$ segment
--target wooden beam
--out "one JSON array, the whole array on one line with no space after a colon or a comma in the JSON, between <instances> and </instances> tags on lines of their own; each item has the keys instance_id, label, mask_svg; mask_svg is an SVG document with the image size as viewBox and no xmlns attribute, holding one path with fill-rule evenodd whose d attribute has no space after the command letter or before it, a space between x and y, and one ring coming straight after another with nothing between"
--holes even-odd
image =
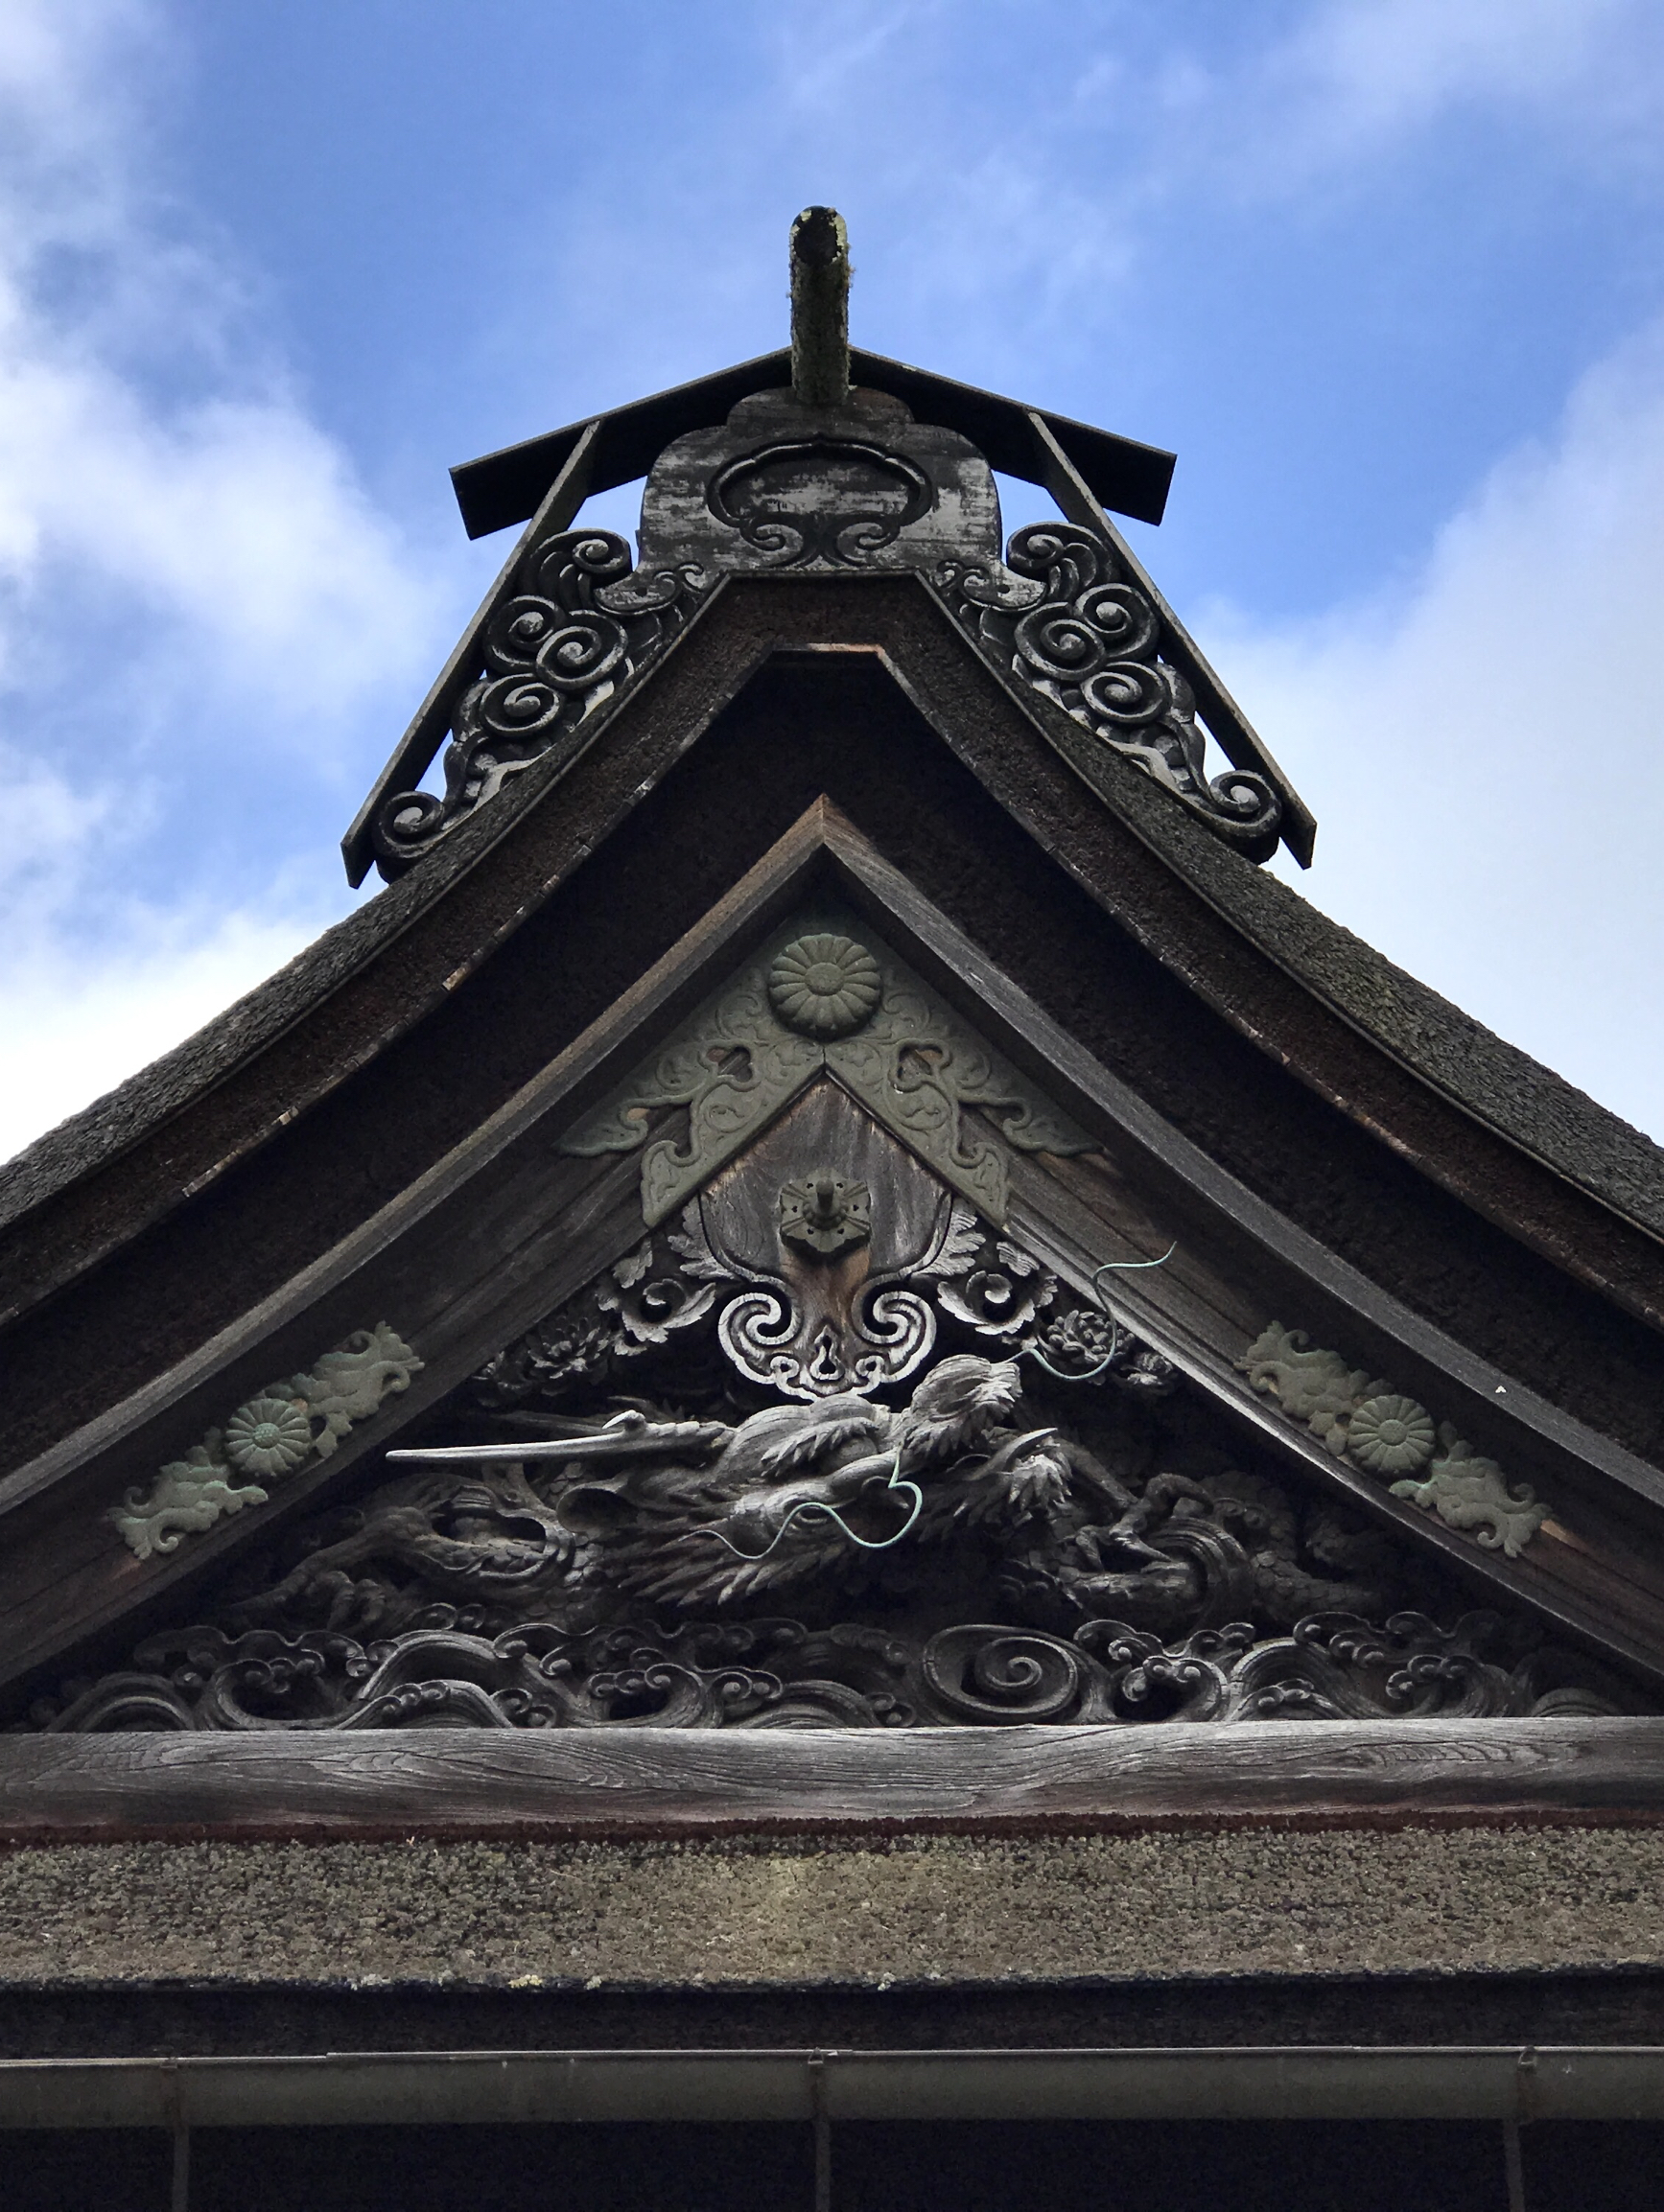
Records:
<instances>
[{"instance_id":1,"label":"wooden beam","mask_svg":"<svg viewBox=\"0 0 1664 2212\"><path fill-rule=\"evenodd\" d=\"M721 424L737 402L754 392L787 386L791 382L790 349L782 349L597 416L598 441L590 490L596 494L644 477L666 445L690 431ZM1041 483L1026 405L860 349L851 349L851 375L856 385L886 391L905 403L916 417L957 431L978 447L996 470ZM589 425L574 424L457 466L450 473L469 537L484 536L527 518L564 467ZM1046 411L1040 415L1097 499L1113 510L1154 524L1161 520L1176 460L1171 453Z\"/></svg>"},{"instance_id":2,"label":"wooden beam","mask_svg":"<svg viewBox=\"0 0 1664 2212\"><path fill-rule=\"evenodd\" d=\"M0 1737L0 1840L15 1845L156 1838L235 1840L469 1836L588 1837L789 1832L1090 1832L1210 1826L1385 1827L1524 1823L1652 1825L1664 1818L1664 1719L1608 1719L1211 1723L1123 1728L1026 1726L910 1731L704 1732L631 1727L547 1732L365 1731L350 1734L26 1735Z\"/></svg>"}]
</instances>

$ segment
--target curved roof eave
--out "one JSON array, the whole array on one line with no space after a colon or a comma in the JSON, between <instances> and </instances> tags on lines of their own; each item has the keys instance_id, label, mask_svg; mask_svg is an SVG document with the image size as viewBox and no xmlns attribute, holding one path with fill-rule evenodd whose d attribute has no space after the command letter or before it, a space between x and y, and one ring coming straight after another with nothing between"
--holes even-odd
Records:
<instances>
[{"instance_id":1,"label":"curved roof eave","mask_svg":"<svg viewBox=\"0 0 1664 2212\"><path fill-rule=\"evenodd\" d=\"M1090 779L1103 803L1187 886L1246 940L1368 1039L1502 1138L1652 1236L1664 1240L1664 1149L1551 1070L1488 1030L1309 903L1296 890L1229 849L1131 764L1104 752ZM452 893L574 764L571 757L536 764L462 823L429 856L184 1041L29 1146L0 1170L0 1226L18 1222L77 1181L105 1168L251 1062ZM599 716L585 750L601 741L621 709L645 691L708 630L734 586L724 583L667 659ZM1076 733L1062 712L1008 682L961 642L1029 718ZM750 672L740 668L709 710L714 714ZM917 588L953 629L922 579Z\"/></svg>"}]
</instances>

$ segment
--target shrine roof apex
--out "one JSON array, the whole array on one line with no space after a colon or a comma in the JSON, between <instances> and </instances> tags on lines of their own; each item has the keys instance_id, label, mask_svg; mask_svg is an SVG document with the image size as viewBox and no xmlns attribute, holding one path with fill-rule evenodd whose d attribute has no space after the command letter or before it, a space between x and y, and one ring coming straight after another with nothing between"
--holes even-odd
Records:
<instances>
[{"instance_id":1,"label":"shrine roof apex","mask_svg":"<svg viewBox=\"0 0 1664 2212\"><path fill-rule=\"evenodd\" d=\"M484 536L530 518L590 433L583 496L590 497L645 477L666 444L691 431L720 426L739 400L791 384L792 349L785 346L457 465L450 474L469 538ZM1036 424L1043 426L1104 507L1153 525L1162 520L1176 460L1173 453L853 346L848 356L854 383L902 401L917 419L958 432L978 447L994 470L1050 489L1056 461Z\"/></svg>"}]
</instances>

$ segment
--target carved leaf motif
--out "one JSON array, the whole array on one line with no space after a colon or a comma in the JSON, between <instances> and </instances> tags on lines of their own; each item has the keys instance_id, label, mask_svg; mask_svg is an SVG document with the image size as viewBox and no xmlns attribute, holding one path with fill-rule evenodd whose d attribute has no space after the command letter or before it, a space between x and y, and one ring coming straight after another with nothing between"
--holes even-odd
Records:
<instances>
[{"instance_id":1,"label":"carved leaf motif","mask_svg":"<svg viewBox=\"0 0 1664 2212\"><path fill-rule=\"evenodd\" d=\"M1480 1544L1515 1558L1551 1512L1526 1483L1511 1484L1497 1461L1477 1455L1447 1422L1436 1432L1443 1449L1421 1481L1405 1473L1424 1465L1432 1452L1433 1419L1418 1403L1392 1391L1389 1385L1351 1368L1333 1351L1308 1348L1307 1336L1273 1321L1235 1364L1255 1389L1276 1396L1291 1418L1303 1421L1338 1458L1347 1456L1390 1484L1391 1492L1437 1515L1446 1525L1473 1535Z\"/></svg>"},{"instance_id":2,"label":"carved leaf motif","mask_svg":"<svg viewBox=\"0 0 1664 2212\"><path fill-rule=\"evenodd\" d=\"M268 1501L270 1493L257 1482L239 1483L222 1455L222 1432L211 1430L203 1442L192 1447L182 1459L165 1464L151 1488L136 1487L127 1492L124 1505L110 1516L122 1537L141 1561L176 1550L184 1535L210 1528L221 1517Z\"/></svg>"},{"instance_id":3,"label":"carved leaf motif","mask_svg":"<svg viewBox=\"0 0 1664 2212\"><path fill-rule=\"evenodd\" d=\"M149 1489L133 1487L108 1518L138 1558L176 1549L182 1535L209 1528L223 1516L268 1501L269 1492L256 1483L235 1484L227 1457L271 1480L286 1475L311 1455L328 1458L355 1424L371 1418L388 1394L405 1390L424 1363L385 1321L350 1337L345 1344L322 1356L311 1372L270 1385L232 1415L226 1434L214 1429L180 1460L165 1464Z\"/></svg>"},{"instance_id":4,"label":"carved leaf motif","mask_svg":"<svg viewBox=\"0 0 1664 2212\"><path fill-rule=\"evenodd\" d=\"M350 1337L345 1345L324 1355L311 1372L293 1377L291 1387L294 1396L305 1400L313 1416L323 1423L312 1445L320 1458L331 1455L355 1424L374 1416L387 1395L405 1391L423 1362L385 1321Z\"/></svg>"},{"instance_id":5,"label":"carved leaf motif","mask_svg":"<svg viewBox=\"0 0 1664 2212\"><path fill-rule=\"evenodd\" d=\"M1304 1422L1337 1457L1345 1456L1350 1416L1366 1399L1388 1391L1389 1385L1348 1366L1337 1353L1309 1347L1305 1331L1291 1331L1273 1321L1236 1363L1255 1390L1276 1396L1291 1418Z\"/></svg>"},{"instance_id":6,"label":"carved leaf motif","mask_svg":"<svg viewBox=\"0 0 1664 2212\"><path fill-rule=\"evenodd\" d=\"M964 1116L972 1106L985 1113L1006 1142L1019 1150L1071 1153L1090 1149L1090 1141L883 949L800 919L780 931L761 960L696 1014L666 1048L563 1138L560 1150L582 1156L645 1148L642 1185L644 1219L654 1226L689 1198L817 1075L830 1069L882 1124L916 1151L997 1224L1005 1220L1008 1182L999 1143ZM769 978L788 953L799 983L826 953L825 1004L854 1029L801 1034L786 1025L771 997ZM688 1108L688 1135L647 1138L652 1114L677 1106ZM782 990L782 1003L797 1008L800 996Z\"/></svg>"},{"instance_id":7,"label":"carved leaf motif","mask_svg":"<svg viewBox=\"0 0 1664 2212\"><path fill-rule=\"evenodd\" d=\"M1524 1483L1511 1484L1497 1461L1475 1454L1469 1445L1458 1438L1449 1424L1441 1424L1439 1433L1444 1451L1433 1460L1425 1480L1400 1479L1392 1484L1393 1493L1435 1513L1448 1525L1472 1534L1483 1547L1502 1549L1509 1558L1517 1557L1549 1514L1548 1506L1538 1502L1532 1487Z\"/></svg>"}]
</instances>

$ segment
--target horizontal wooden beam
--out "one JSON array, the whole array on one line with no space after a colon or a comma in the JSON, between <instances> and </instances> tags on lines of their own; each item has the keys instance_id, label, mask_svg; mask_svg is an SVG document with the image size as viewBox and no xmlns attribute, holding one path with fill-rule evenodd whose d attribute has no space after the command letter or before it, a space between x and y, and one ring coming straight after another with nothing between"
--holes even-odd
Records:
<instances>
[{"instance_id":1,"label":"horizontal wooden beam","mask_svg":"<svg viewBox=\"0 0 1664 2212\"><path fill-rule=\"evenodd\" d=\"M1664 1718L1313 1722L907 1731L704 1732L628 1727L547 1733L374 1731L340 1734L21 1735L0 1738L0 1839L16 1845L140 1838L244 1840L465 1836L588 1837L789 1832L1090 1832L1215 1824L1330 1827L1657 1822L1664 1818Z\"/></svg>"},{"instance_id":2,"label":"horizontal wooden beam","mask_svg":"<svg viewBox=\"0 0 1664 2212\"><path fill-rule=\"evenodd\" d=\"M721 424L735 404L751 393L790 384L790 350L782 349L596 416L599 436L588 482L593 494L643 477L670 440L696 430ZM902 400L918 418L958 431L978 447L996 471L1042 483L1026 405L858 349L851 349L851 372L855 384L885 391ZM589 427L586 420L458 465L450 472L468 536L476 538L524 521L534 512ZM1153 524L1161 520L1176 460L1175 454L1059 415L1041 416L1098 500L1113 511Z\"/></svg>"}]
</instances>

